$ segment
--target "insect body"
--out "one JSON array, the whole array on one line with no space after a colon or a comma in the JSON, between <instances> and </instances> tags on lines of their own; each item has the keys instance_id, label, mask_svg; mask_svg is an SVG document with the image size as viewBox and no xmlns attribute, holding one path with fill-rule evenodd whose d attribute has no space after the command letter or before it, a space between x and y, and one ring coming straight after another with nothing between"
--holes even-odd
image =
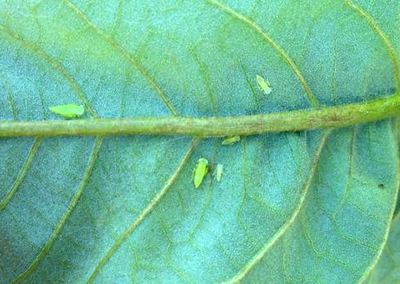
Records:
<instances>
[{"instance_id":1,"label":"insect body","mask_svg":"<svg viewBox=\"0 0 400 284\"><path fill-rule=\"evenodd\" d=\"M198 188L201 184L204 178L208 171L208 161L204 158L200 158L197 162L197 163L194 169L193 175L193 179L195 188Z\"/></svg>"},{"instance_id":2,"label":"insect body","mask_svg":"<svg viewBox=\"0 0 400 284\"><path fill-rule=\"evenodd\" d=\"M271 93L272 91L272 89L268 80L265 80L262 76L258 75L256 75L256 79L259 86L262 91L267 95Z\"/></svg>"},{"instance_id":3,"label":"insect body","mask_svg":"<svg viewBox=\"0 0 400 284\"><path fill-rule=\"evenodd\" d=\"M239 141L240 141L240 136L231 136L233 137L229 137L223 140L221 144L224 145L230 145L235 143Z\"/></svg>"},{"instance_id":4,"label":"insect body","mask_svg":"<svg viewBox=\"0 0 400 284\"><path fill-rule=\"evenodd\" d=\"M214 172L214 176L215 175L218 182L220 182L221 178L222 178L223 166L222 164L217 164L216 168Z\"/></svg>"},{"instance_id":5,"label":"insect body","mask_svg":"<svg viewBox=\"0 0 400 284\"><path fill-rule=\"evenodd\" d=\"M66 105L61 105L50 107L49 106L49 110L56 114L60 115L67 119L80 117L80 116L84 115L85 111L84 107L79 105L73 104L64 104Z\"/></svg>"}]
</instances>

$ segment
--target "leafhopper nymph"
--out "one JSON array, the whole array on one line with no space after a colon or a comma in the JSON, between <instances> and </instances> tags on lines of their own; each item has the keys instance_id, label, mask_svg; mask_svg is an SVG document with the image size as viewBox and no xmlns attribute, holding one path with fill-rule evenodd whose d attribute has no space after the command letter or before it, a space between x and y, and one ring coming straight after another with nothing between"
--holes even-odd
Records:
<instances>
[{"instance_id":1,"label":"leafhopper nymph","mask_svg":"<svg viewBox=\"0 0 400 284\"><path fill-rule=\"evenodd\" d=\"M216 168L214 172L214 176L216 176L217 181L220 182L222 177L223 169L223 165L221 164L217 164Z\"/></svg>"},{"instance_id":2,"label":"leafhopper nymph","mask_svg":"<svg viewBox=\"0 0 400 284\"><path fill-rule=\"evenodd\" d=\"M258 75L256 75L256 79L260 89L267 95L271 93L272 91L272 89L268 80L265 80L262 76Z\"/></svg>"},{"instance_id":3,"label":"leafhopper nymph","mask_svg":"<svg viewBox=\"0 0 400 284\"><path fill-rule=\"evenodd\" d=\"M66 105L61 105L50 107L49 106L49 110L56 114L68 119L81 117L82 116L84 115L85 111L84 107L79 105L73 104L64 104Z\"/></svg>"},{"instance_id":4,"label":"leafhopper nymph","mask_svg":"<svg viewBox=\"0 0 400 284\"><path fill-rule=\"evenodd\" d=\"M193 172L193 179L195 188L198 188L201 184L208 171L208 161L204 158L200 158L197 162Z\"/></svg>"},{"instance_id":5,"label":"leafhopper nymph","mask_svg":"<svg viewBox=\"0 0 400 284\"><path fill-rule=\"evenodd\" d=\"M231 136L233 137L229 137L223 140L221 144L224 145L231 145L240 141L240 136Z\"/></svg>"}]
</instances>

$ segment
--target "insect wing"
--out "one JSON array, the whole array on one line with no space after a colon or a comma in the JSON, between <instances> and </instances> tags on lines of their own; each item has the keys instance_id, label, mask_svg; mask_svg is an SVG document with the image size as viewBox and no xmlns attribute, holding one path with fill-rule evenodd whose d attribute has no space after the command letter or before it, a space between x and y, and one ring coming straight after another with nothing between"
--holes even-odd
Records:
<instances>
[{"instance_id":1,"label":"insect wing","mask_svg":"<svg viewBox=\"0 0 400 284\"><path fill-rule=\"evenodd\" d=\"M230 145L240 141L240 136L231 136L233 137L229 137L223 140L221 144L224 145Z\"/></svg>"},{"instance_id":2,"label":"insect wing","mask_svg":"<svg viewBox=\"0 0 400 284\"><path fill-rule=\"evenodd\" d=\"M67 104L65 105L61 105L57 106L49 107L49 110L56 114L60 115L66 118L75 118L83 115L85 111L84 107L74 104Z\"/></svg>"},{"instance_id":3,"label":"insect wing","mask_svg":"<svg viewBox=\"0 0 400 284\"><path fill-rule=\"evenodd\" d=\"M206 159L202 158L200 158L197 163L194 172L194 184L195 188L198 188L201 184L204 178L208 171L208 162Z\"/></svg>"}]
</instances>

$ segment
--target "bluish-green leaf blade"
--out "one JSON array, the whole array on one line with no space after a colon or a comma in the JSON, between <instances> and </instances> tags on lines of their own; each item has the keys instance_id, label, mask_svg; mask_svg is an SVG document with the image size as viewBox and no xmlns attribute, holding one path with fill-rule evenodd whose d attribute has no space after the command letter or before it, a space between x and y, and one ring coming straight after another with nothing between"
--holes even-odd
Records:
<instances>
[{"instance_id":1,"label":"bluish-green leaf blade","mask_svg":"<svg viewBox=\"0 0 400 284\"><path fill-rule=\"evenodd\" d=\"M0 283L219 283L230 280L247 268L242 282L255 283L266 280L270 283L357 283L365 277L384 244L393 203L397 165L391 121L357 127L356 149L360 149L356 179L348 179L349 146L352 129L334 132L319 157L317 147L323 133L315 132L269 134L244 138L238 143L225 148L220 145L221 139L206 139L190 151L191 137L107 137L98 148L94 138L45 138L31 155L32 139L0 139L0 204L20 179L16 190L0 211ZM208 1L29 1L0 1L0 120L45 120L53 117L47 107L72 102L82 103L92 117L137 117L179 115L198 117L244 115L311 108L310 95L304 85L308 85L316 101L323 105L337 105L368 100L395 93L393 60L399 53L399 2L390 0L372 1L356 1L376 22L391 42L395 54L390 54L382 39L363 16L341 1L227 1L222 4L243 16L251 25ZM224 164L224 174L220 184L207 175L200 190L193 189L192 170L199 157L206 157L212 166ZM348 180L356 195L344 203L337 217L353 242L337 237L337 230L328 236L320 228L332 228L330 217L343 199L343 186ZM255 74L263 74L274 87L267 97L257 92ZM257 27L270 36L298 66L303 82L275 46L271 45ZM309 244L310 239L317 240L318 250L332 254L316 258ZM316 176L312 170L312 161L321 158ZM306 180L313 178L313 185L307 194ZM369 245L369 251L359 246L360 239ZM260 261L249 268L249 263L258 256ZM343 249L329 251L332 244ZM386 186L376 191L376 182ZM157 199L167 185L166 194Z\"/></svg>"},{"instance_id":2,"label":"bluish-green leaf blade","mask_svg":"<svg viewBox=\"0 0 400 284\"><path fill-rule=\"evenodd\" d=\"M367 281L364 282L367 284L395 284L399 283L400 279L400 219L398 215L393 221L388 241L377 265L371 273Z\"/></svg>"},{"instance_id":3,"label":"bluish-green leaf blade","mask_svg":"<svg viewBox=\"0 0 400 284\"><path fill-rule=\"evenodd\" d=\"M244 278L243 283L255 283L255 281L263 281L267 283L340 283L362 283L367 277L376 264L382 252L390 226L394 209L398 182L396 172L397 157L393 153L397 144L394 139L390 121L342 130L332 133L323 152L306 202L296 221L283 237L271 250L269 254ZM393 138L388 145L381 145L379 139L366 139L370 135L376 137L383 135ZM371 153L382 153L382 157ZM382 159L390 155L391 159ZM385 188L379 187L382 182Z\"/></svg>"}]
</instances>

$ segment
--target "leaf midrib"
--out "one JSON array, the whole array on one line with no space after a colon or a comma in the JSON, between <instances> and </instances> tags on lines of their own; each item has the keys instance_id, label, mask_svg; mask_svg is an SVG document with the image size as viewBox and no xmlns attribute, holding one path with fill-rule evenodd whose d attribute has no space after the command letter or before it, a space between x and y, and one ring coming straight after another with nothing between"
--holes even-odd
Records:
<instances>
[{"instance_id":1,"label":"leaf midrib","mask_svg":"<svg viewBox=\"0 0 400 284\"><path fill-rule=\"evenodd\" d=\"M166 103L168 107L174 115L177 115L177 112L175 112L173 107L171 108L168 103ZM397 88L399 91L399 86L398 77L397 75L395 79ZM62 0L65 2L63 3L68 3L72 5L69 1L65 0ZM394 59L395 72L396 74L396 62ZM349 2L351 1L344 0L342 1ZM211 1L214 2L218 2L216 1ZM96 134L91 134L94 135L98 135ZM0 136L1 138L1 134L0 132ZM386 103L389 102L388 100ZM106 40L108 39L106 38L105 38ZM164 101L166 100L164 99L163 99ZM398 70L397 73L398 75ZM171 105L172 107L172 104Z\"/></svg>"},{"instance_id":2,"label":"leaf midrib","mask_svg":"<svg viewBox=\"0 0 400 284\"><path fill-rule=\"evenodd\" d=\"M28 121L24 122L8 121L0 121L0 137L39 136L64 136L87 135L114 135L137 134L178 135L193 135L203 137L245 135L253 135L271 132L311 130L319 128L334 128L345 127L367 122L376 121L396 116L400 113L400 92L390 96L365 102L331 107L327 107L316 110L300 110L267 114L219 118L214 117L208 118L173 117L155 117L120 119L119 118L99 119L66 120L58 121Z\"/></svg>"}]
</instances>

